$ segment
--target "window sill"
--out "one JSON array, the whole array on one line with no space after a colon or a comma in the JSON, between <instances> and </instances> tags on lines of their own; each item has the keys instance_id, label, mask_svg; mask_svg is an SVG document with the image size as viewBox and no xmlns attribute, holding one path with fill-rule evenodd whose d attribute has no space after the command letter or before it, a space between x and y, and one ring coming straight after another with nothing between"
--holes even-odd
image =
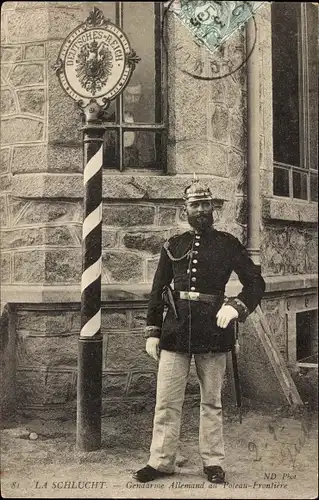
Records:
<instances>
[{"instance_id":1,"label":"window sill","mask_svg":"<svg viewBox=\"0 0 319 500\"><path fill-rule=\"evenodd\" d=\"M297 367L302 368L307 368L314 369L318 370L318 363L309 363L297 362L296 365Z\"/></svg>"},{"instance_id":2,"label":"window sill","mask_svg":"<svg viewBox=\"0 0 319 500\"><path fill-rule=\"evenodd\" d=\"M263 218L271 220L279 220L295 222L313 223L317 223L318 219L318 204L315 202L311 202L300 200L295 200L279 198L265 198L263 201Z\"/></svg>"},{"instance_id":3,"label":"window sill","mask_svg":"<svg viewBox=\"0 0 319 500\"><path fill-rule=\"evenodd\" d=\"M27 285L3 284L1 288L0 303L3 308L6 303L21 304L43 304L58 303L80 303L81 299L81 295L80 284L76 285L47 285L43 284L33 285ZM117 303L133 302L137 302L146 304L149 298L151 283L145 283L123 284L102 284L101 297L102 303L110 302L114 308ZM266 293L281 293L288 292L295 290L299 291L313 289L318 287L318 278L316 274L308 275L276 276L264 276L266 283ZM237 295L241 291L242 287L241 283L237 280L233 280L227 284L225 292L229 296Z\"/></svg>"},{"instance_id":4,"label":"window sill","mask_svg":"<svg viewBox=\"0 0 319 500\"><path fill-rule=\"evenodd\" d=\"M182 199L184 190L193 180L193 174L185 175L176 174L172 175L161 173L157 175L153 172L146 172L142 175L135 173L112 173L103 171L103 199L112 199L141 200L146 201L159 199L164 200L171 200ZM56 198L79 199L83 198L83 175L79 173L75 174L59 173L33 173L31 174L17 174L12 177L11 192L12 196L27 198ZM210 175L200 176L209 186L214 198L220 200L228 200L232 198L234 191L233 180Z\"/></svg>"}]
</instances>

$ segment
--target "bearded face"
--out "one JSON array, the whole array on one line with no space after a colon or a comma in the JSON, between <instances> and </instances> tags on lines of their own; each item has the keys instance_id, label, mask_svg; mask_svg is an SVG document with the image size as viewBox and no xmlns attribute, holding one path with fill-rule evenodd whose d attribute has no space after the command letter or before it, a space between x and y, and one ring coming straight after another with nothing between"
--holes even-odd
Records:
<instances>
[{"instance_id":1,"label":"bearded face","mask_svg":"<svg viewBox=\"0 0 319 500\"><path fill-rule=\"evenodd\" d=\"M197 201L186 202L185 208L186 208L188 222L196 231L200 232L204 232L210 228L214 224L213 213L212 215L213 209L212 202L209 200L199 200Z\"/></svg>"}]
</instances>

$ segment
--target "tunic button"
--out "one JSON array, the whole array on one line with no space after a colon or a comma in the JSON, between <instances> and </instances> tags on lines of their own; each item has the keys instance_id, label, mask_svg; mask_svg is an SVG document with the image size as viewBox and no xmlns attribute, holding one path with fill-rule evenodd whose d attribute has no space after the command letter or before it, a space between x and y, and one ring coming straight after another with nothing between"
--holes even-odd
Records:
<instances>
[{"instance_id":1,"label":"tunic button","mask_svg":"<svg viewBox=\"0 0 319 500\"><path fill-rule=\"evenodd\" d=\"M194 283L196 281L196 277L192 277L191 279Z\"/></svg>"},{"instance_id":2,"label":"tunic button","mask_svg":"<svg viewBox=\"0 0 319 500\"><path fill-rule=\"evenodd\" d=\"M187 274L191 273L190 272L189 268L188 270L187 268Z\"/></svg>"},{"instance_id":3,"label":"tunic button","mask_svg":"<svg viewBox=\"0 0 319 500\"><path fill-rule=\"evenodd\" d=\"M196 249L193 253L197 255L198 253L198 251Z\"/></svg>"},{"instance_id":4,"label":"tunic button","mask_svg":"<svg viewBox=\"0 0 319 500\"><path fill-rule=\"evenodd\" d=\"M197 238L195 239L200 239L200 236L198 235L194 236Z\"/></svg>"},{"instance_id":5,"label":"tunic button","mask_svg":"<svg viewBox=\"0 0 319 500\"><path fill-rule=\"evenodd\" d=\"M197 289L195 287L191 287L190 289L191 291L195 291Z\"/></svg>"},{"instance_id":6,"label":"tunic button","mask_svg":"<svg viewBox=\"0 0 319 500\"><path fill-rule=\"evenodd\" d=\"M196 241L195 246L199 246L200 244L201 243L197 242Z\"/></svg>"},{"instance_id":7,"label":"tunic button","mask_svg":"<svg viewBox=\"0 0 319 500\"><path fill-rule=\"evenodd\" d=\"M196 264L198 263L198 260L197 259L193 259L193 263Z\"/></svg>"},{"instance_id":8,"label":"tunic button","mask_svg":"<svg viewBox=\"0 0 319 500\"><path fill-rule=\"evenodd\" d=\"M198 271L197 270L196 268L192 268L192 272L194 273Z\"/></svg>"}]
</instances>

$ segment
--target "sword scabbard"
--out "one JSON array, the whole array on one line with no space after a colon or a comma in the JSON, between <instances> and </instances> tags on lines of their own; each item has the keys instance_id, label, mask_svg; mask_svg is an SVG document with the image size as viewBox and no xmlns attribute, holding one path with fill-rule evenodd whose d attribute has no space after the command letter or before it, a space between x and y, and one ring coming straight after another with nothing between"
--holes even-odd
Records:
<instances>
[{"instance_id":1,"label":"sword scabbard","mask_svg":"<svg viewBox=\"0 0 319 500\"><path fill-rule=\"evenodd\" d=\"M239 351L238 332L238 326L236 321L234 325L234 330L235 342L232 348L232 358L233 372L235 389L237 406L239 413L239 420L241 424L242 422L241 398L241 392L239 376L238 364L237 355Z\"/></svg>"}]
</instances>

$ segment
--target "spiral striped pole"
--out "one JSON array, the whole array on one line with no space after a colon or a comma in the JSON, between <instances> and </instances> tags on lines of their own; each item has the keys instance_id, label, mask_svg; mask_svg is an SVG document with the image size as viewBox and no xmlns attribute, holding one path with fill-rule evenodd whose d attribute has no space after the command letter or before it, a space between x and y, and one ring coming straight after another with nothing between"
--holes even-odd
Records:
<instances>
[{"instance_id":1,"label":"spiral striped pole","mask_svg":"<svg viewBox=\"0 0 319 500\"><path fill-rule=\"evenodd\" d=\"M77 413L77 449L84 451L92 451L100 448L101 444L102 370L102 354L103 338L101 332L101 274L102 252L102 181L103 141L104 129L98 119L98 115L101 109L96 102L92 102L83 109L85 116L85 125L82 129L84 133L84 197L82 241L82 269L81 292L81 330L78 345Z\"/></svg>"}]
</instances>

